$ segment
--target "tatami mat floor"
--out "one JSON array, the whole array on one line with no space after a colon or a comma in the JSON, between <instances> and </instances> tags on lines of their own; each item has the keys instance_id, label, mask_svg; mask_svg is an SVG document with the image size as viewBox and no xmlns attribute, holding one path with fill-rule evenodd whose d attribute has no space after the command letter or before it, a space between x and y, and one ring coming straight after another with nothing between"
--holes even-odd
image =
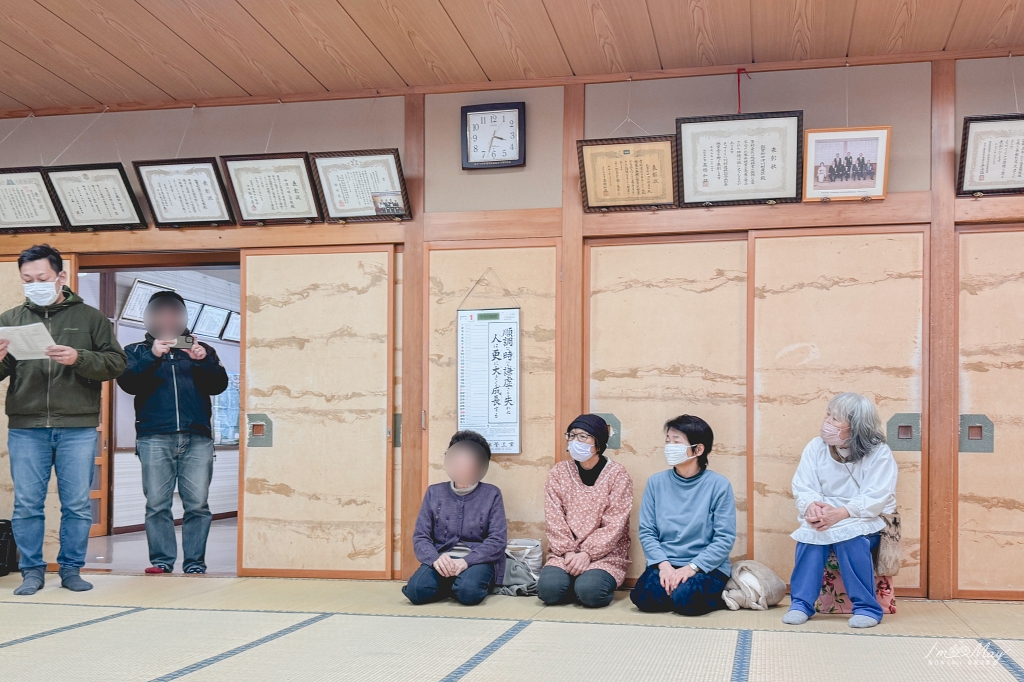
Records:
<instances>
[{"instance_id":1,"label":"tatami mat floor","mask_svg":"<svg viewBox=\"0 0 1024 682\"><path fill-rule=\"evenodd\" d=\"M535 598L490 597L478 607L463 607L450 601L416 608L401 596L400 583L207 577L90 575L96 589L76 595L60 588L56 575L48 575L48 587L33 597L14 597L19 576L0 577L0 680L258 680L416 680L448 682L458 680L700 680L733 682L800 680L815 677L837 680L998 680L1024 682L1024 603L898 600L898 613L869 631L850 631L843 616L818 616L798 629L780 623L785 606L765 612L718 612L697 618L638 613L622 591L609 608L593 610L573 606L545 607Z\"/></svg>"}]
</instances>

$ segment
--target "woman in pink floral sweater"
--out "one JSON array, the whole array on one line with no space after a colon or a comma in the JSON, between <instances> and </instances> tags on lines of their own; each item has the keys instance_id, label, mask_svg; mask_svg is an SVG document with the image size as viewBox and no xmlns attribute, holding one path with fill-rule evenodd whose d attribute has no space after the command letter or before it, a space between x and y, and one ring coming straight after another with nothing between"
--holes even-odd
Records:
<instances>
[{"instance_id":1,"label":"woman in pink floral sweater","mask_svg":"<svg viewBox=\"0 0 1024 682\"><path fill-rule=\"evenodd\" d=\"M571 460L557 463L550 471L545 486L545 514L548 549L547 562L539 577L538 596L546 605L565 603L575 600L587 607L603 607L611 603L615 589L622 584L629 564L629 517L633 501L633 486L630 476L622 465L608 460L604 455L609 435L608 424L598 415L585 414L573 421L566 433Z\"/></svg>"}]
</instances>

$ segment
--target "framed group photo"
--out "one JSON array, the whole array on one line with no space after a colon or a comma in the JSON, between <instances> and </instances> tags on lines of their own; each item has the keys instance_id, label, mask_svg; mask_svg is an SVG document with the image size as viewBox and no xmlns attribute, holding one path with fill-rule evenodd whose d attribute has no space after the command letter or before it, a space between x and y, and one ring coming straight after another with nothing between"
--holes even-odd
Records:
<instances>
[{"instance_id":1,"label":"framed group photo","mask_svg":"<svg viewBox=\"0 0 1024 682\"><path fill-rule=\"evenodd\" d=\"M652 210L675 207L678 200L678 184L676 139L674 135L584 140L577 141L578 156L584 211L589 212Z\"/></svg>"},{"instance_id":2,"label":"framed group photo","mask_svg":"<svg viewBox=\"0 0 1024 682\"><path fill-rule=\"evenodd\" d=\"M311 153L312 169L319 197L325 209L325 220L330 223L356 222L412 219L410 204L398 150L394 149L367 150Z\"/></svg>"},{"instance_id":3,"label":"framed group photo","mask_svg":"<svg viewBox=\"0 0 1024 682\"><path fill-rule=\"evenodd\" d=\"M803 201L884 199L887 191L888 169L891 130L889 126L819 129L805 131L805 149Z\"/></svg>"},{"instance_id":4,"label":"framed group photo","mask_svg":"<svg viewBox=\"0 0 1024 682\"><path fill-rule=\"evenodd\" d=\"M144 229L148 228L122 163L103 163L44 168L43 172L53 187L55 195L66 217L68 228L73 231L83 231L129 229Z\"/></svg>"},{"instance_id":5,"label":"framed group photo","mask_svg":"<svg viewBox=\"0 0 1024 682\"><path fill-rule=\"evenodd\" d=\"M323 215L314 189L308 154L304 152L229 156L220 157L225 166L228 189L241 225L309 224L323 222Z\"/></svg>"},{"instance_id":6,"label":"framed group photo","mask_svg":"<svg viewBox=\"0 0 1024 682\"><path fill-rule=\"evenodd\" d=\"M786 111L743 114L676 118L679 169L680 205L690 207L795 202L801 201L803 168L803 111Z\"/></svg>"},{"instance_id":7,"label":"framed group photo","mask_svg":"<svg viewBox=\"0 0 1024 682\"><path fill-rule=\"evenodd\" d=\"M957 192L959 196L1003 195L1024 193L1024 114L1009 114L1005 115L971 116L964 118L962 144L960 154Z\"/></svg>"},{"instance_id":8,"label":"framed group photo","mask_svg":"<svg viewBox=\"0 0 1024 682\"><path fill-rule=\"evenodd\" d=\"M46 232L62 229L66 221L51 184L40 167L0 168L0 233L23 233Z\"/></svg>"},{"instance_id":9,"label":"framed group photo","mask_svg":"<svg viewBox=\"0 0 1024 682\"><path fill-rule=\"evenodd\" d=\"M217 227L227 225L234 225L235 221L217 162L216 158L194 158L132 162L152 214L155 225L159 227Z\"/></svg>"}]
</instances>

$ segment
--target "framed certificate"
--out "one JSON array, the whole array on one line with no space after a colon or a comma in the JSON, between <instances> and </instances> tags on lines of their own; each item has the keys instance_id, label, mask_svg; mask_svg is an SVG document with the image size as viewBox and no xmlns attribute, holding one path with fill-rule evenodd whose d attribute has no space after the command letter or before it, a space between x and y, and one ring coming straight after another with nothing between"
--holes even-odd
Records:
<instances>
[{"instance_id":1,"label":"framed certificate","mask_svg":"<svg viewBox=\"0 0 1024 682\"><path fill-rule=\"evenodd\" d=\"M187 326L190 331L193 330L198 320L200 314L203 307L202 303L197 302L186 299L184 299L187 315Z\"/></svg>"},{"instance_id":2,"label":"framed certificate","mask_svg":"<svg viewBox=\"0 0 1024 682\"><path fill-rule=\"evenodd\" d=\"M1008 114L1006 115L972 116L964 117L962 144L960 153L957 192L958 196L972 196L1017 194L1024 192L1024 114Z\"/></svg>"},{"instance_id":3,"label":"framed certificate","mask_svg":"<svg viewBox=\"0 0 1024 682\"><path fill-rule=\"evenodd\" d=\"M129 294L122 309L120 317L121 321L143 322L145 310L152 295L160 291L173 291L172 288L136 279L133 284Z\"/></svg>"},{"instance_id":4,"label":"framed certificate","mask_svg":"<svg viewBox=\"0 0 1024 682\"><path fill-rule=\"evenodd\" d=\"M122 164L118 163L54 167L43 169L66 216L69 230L84 231L122 229L147 229L147 224L143 219L140 207Z\"/></svg>"},{"instance_id":5,"label":"framed certificate","mask_svg":"<svg viewBox=\"0 0 1024 682\"><path fill-rule=\"evenodd\" d=\"M40 167L8 168L0 169L0 233L24 233L54 231L63 227L66 221L57 201L52 187Z\"/></svg>"},{"instance_id":6,"label":"framed certificate","mask_svg":"<svg viewBox=\"0 0 1024 682\"><path fill-rule=\"evenodd\" d=\"M317 191L325 209L326 221L334 223L411 219L411 209L399 155L397 148L338 152L319 152L309 154Z\"/></svg>"},{"instance_id":7,"label":"framed certificate","mask_svg":"<svg viewBox=\"0 0 1024 682\"><path fill-rule=\"evenodd\" d=\"M231 311L213 306L204 304L194 328L191 330L194 335L203 336L210 338L219 338L225 326Z\"/></svg>"},{"instance_id":8,"label":"framed certificate","mask_svg":"<svg viewBox=\"0 0 1024 682\"><path fill-rule=\"evenodd\" d=\"M803 140L802 111L778 112L677 118L676 122L682 207L795 202L801 201L802 183L802 152Z\"/></svg>"},{"instance_id":9,"label":"framed certificate","mask_svg":"<svg viewBox=\"0 0 1024 682\"><path fill-rule=\"evenodd\" d=\"M234 224L235 220L223 184L219 167L215 158L195 158L176 160L134 161L133 165L152 213L155 225L159 227L183 227L202 226L215 227Z\"/></svg>"},{"instance_id":10,"label":"framed certificate","mask_svg":"<svg viewBox=\"0 0 1024 682\"><path fill-rule=\"evenodd\" d=\"M889 148L891 126L806 130L805 137L804 187L803 201L821 201L885 199L887 189Z\"/></svg>"},{"instance_id":11,"label":"framed certificate","mask_svg":"<svg viewBox=\"0 0 1024 682\"><path fill-rule=\"evenodd\" d=\"M241 342L241 318L239 313L231 311L226 324L220 337L226 341Z\"/></svg>"},{"instance_id":12,"label":"framed certificate","mask_svg":"<svg viewBox=\"0 0 1024 682\"><path fill-rule=\"evenodd\" d=\"M676 146L674 135L626 138L614 138L577 141L578 155L584 211L591 212L638 210L653 210L675 206L677 202Z\"/></svg>"},{"instance_id":13,"label":"framed certificate","mask_svg":"<svg viewBox=\"0 0 1024 682\"><path fill-rule=\"evenodd\" d=\"M305 152L221 157L226 169L226 179L241 225L299 224L304 223L323 222L323 215L312 185L309 157Z\"/></svg>"}]
</instances>

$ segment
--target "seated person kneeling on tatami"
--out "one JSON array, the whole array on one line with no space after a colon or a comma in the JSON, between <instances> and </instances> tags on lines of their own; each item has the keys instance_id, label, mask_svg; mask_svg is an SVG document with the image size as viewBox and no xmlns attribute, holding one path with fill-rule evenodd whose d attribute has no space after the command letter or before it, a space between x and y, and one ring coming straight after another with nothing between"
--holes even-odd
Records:
<instances>
[{"instance_id":1,"label":"seated person kneeling on tatami","mask_svg":"<svg viewBox=\"0 0 1024 682\"><path fill-rule=\"evenodd\" d=\"M416 557L422 563L402 591L413 604L423 604L451 597L465 605L479 604L487 595L494 584L501 584L504 572L507 528L501 492L496 486L480 482L487 471L491 454L490 447L482 435L472 431L460 431L453 436L444 457L444 468L451 481L429 486L420 509L413 538L413 546Z\"/></svg>"}]
</instances>

